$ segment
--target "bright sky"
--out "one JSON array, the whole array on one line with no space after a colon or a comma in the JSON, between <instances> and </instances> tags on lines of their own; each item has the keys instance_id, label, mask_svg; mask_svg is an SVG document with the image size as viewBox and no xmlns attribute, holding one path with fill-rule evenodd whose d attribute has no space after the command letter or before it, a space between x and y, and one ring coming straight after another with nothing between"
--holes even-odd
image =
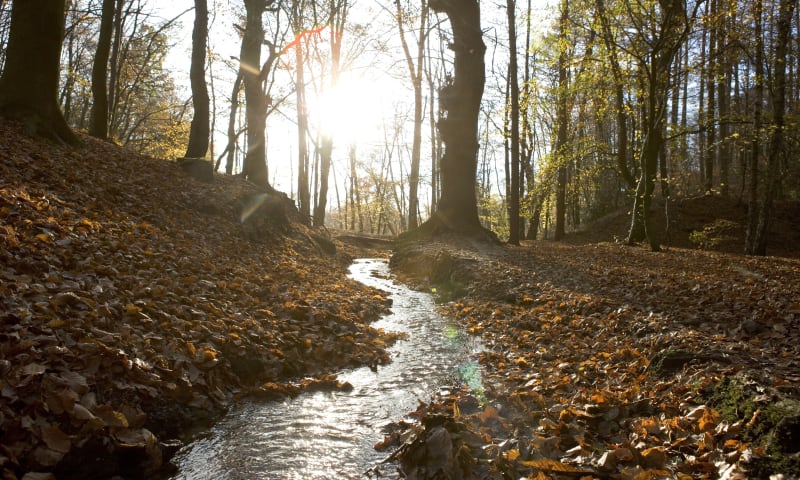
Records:
<instances>
[{"instance_id":1,"label":"bright sky","mask_svg":"<svg viewBox=\"0 0 800 480\"><path fill-rule=\"evenodd\" d=\"M356 143L362 157L384 141L385 124L392 124L400 111L408 117L413 109L413 98L404 57L397 36L397 28L386 6L392 4L379 0L356 0L351 8L348 20L351 25L360 23L369 29L369 33L389 44L390 52L381 56L363 51L353 56L352 49L346 54L354 58L350 70L342 73L338 88L317 99L312 92L308 92L311 123L334 133L334 162L344 164L349 144ZM292 94L290 104L279 114L272 115L268 120L268 159L272 184L278 189L291 194L296 189L294 178L296 169L297 136ZM240 20L234 17L235 12L244 10L240 1L217 0L216 16L210 13L210 48L221 59L228 60L239 55L239 37L232 26ZM183 36L174 39L176 45L171 49L168 61L179 85L183 85L186 97L190 95L188 77L191 42L191 31L195 13L191 10L181 17ZM215 156L219 155L226 142L228 100L235 70L218 63L214 71L218 115L215 138ZM493 2L482 2L484 27L490 51L495 38L504 44L506 35L505 14L505 1ZM173 18L194 5L192 0L153 2L154 8L165 18ZM503 60L504 54L493 55L491 51L487 55L487 69L505 70L507 60ZM411 126L405 125L404 129L410 136ZM407 160L409 148L402 153ZM423 160L423 169L427 168L428 161ZM349 49L345 34L345 50ZM377 152L375 157L380 158L383 153ZM496 58L499 63L492 66Z\"/></svg>"}]
</instances>

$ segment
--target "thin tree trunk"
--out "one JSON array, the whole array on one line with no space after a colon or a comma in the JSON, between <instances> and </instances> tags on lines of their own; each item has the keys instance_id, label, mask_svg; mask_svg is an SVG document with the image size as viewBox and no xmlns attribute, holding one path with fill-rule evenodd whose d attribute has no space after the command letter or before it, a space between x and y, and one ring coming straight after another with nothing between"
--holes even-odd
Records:
<instances>
[{"instance_id":1,"label":"thin tree trunk","mask_svg":"<svg viewBox=\"0 0 800 480\"><path fill-rule=\"evenodd\" d=\"M556 191L556 219L554 240L559 241L563 239L565 235L566 205L567 172L566 163L566 155L568 107L567 96L568 83L567 70L567 33L569 14L569 0L561 0L561 15L559 25L558 89L556 110L557 134L555 149L556 161L558 165Z\"/></svg>"},{"instance_id":2,"label":"thin tree trunk","mask_svg":"<svg viewBox=\"0 0 800 480\"><path fill-rule=\"evenodd\" d=\"M235 156L237 148L238 137L236 130L237 111L239 106L239 97L241 89L241 85L243 80L243 72L241 67L234 82L230 99L230 112L227 131L228 135L227 153L227 157L225 169L227 175L232 175L234 170Z\"/></svg>"},{"instance_id":3,"label":"thin tree trunk","mask_svg":"<svg viewBox=\"0 0 800 480\"><path fill-rule=\"evenodd\" d=\"M205 75L206 56L208 32L208 15L207 0L194 0L195 10L195 17L192 36L192 47L190 71L190 79L192 94L192 102L194 112L190 127L190 133L185 158L204 158L208 150L210 130L209 95Z\"/></svg>"},{"instance_id":4,"label":"thin tree trunk","mask_svg":"<svg viewBox=\"0 0 800 480\"><path fill-rule=\"evenodd\" d=\"M101 139L106 139L108 135L108 116L109 108L107 83L108 79L108 66L114 22L115 0L103 0L100 28L97 47L92 69L92 92L93 102L91 112L91 118L89 134Z\"/></svg>"},{"instance_id":5,"label":"thin tree trunk","mask_svg":"<svg viewBox=\"0 0 800 480\"><path fill-rule=\"evenodd\" d=\"M302 41L298 41L295 47L296 70L296 92L297 112L298 134L298 196L299 210L303 219L310 219L311 214L309 176L310 170L308 148L308 119L306 97L306 88L304 76L304 57Z\"/></svg>"},{"instance_id":6,"label":"thin tree trunk","mask_svg":"<svg viewBox=\"0 0 800 480\"><path fill-rule=\"evenodd\" d=\"M510 230L508 242L513 245L520 245L520 199L519 195L520 183L519 173L520 169L520 143L519 120L520 114L518 72L516 38L516 0L508 0L506 6L508 27L510 58L508 80L510 100L510 153L511 159L510 166L511 174L509 204L509 226Z\"/></svg>"},{"instance_id":7,"label":"thin tree trunk","mask_svg":"<svg viewBox=\"0 0 800 480\"><path fill-rule=\"evenodd\" d=\"M757 254L759 241L757 231L759 211L758 206L759 162L761 147L762 114L764 91L764 42L762 34L762 25L763 5L762 0L755 0L754 10L755 30L755 100L753 118L753 134L751 142L750 165L750 177L748 185L748 223L745 242L745 253L753 255Z\"/></svg>"},{"instance_id":8,"label":"thin tree trunk","mask_svg":"<svg viewBox=\"0 0 800 480\"><path fill-rule=\"evenodd\" d=\"M780 182L780 158L783 153L785 127L787 54L791 32L791 21L796 2L792 0L780 0L777 24L777 37L775 43L775 61L773 67L774 80L773 85L774 127L770 129L771 133L767 163L767 176L761 204L754 243L756 247L754 253L758 255L766 255L767 249L769 224L775 195L779 188Z\"/></svg>"}]
</instances>

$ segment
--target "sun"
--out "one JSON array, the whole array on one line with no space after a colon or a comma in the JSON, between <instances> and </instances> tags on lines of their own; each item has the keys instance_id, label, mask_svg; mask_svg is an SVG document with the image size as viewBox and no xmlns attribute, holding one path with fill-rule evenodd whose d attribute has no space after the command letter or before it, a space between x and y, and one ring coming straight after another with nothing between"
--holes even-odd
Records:
<instances>
[{"instance_id":1,"label":"sun","mask_svg":"<svg viewBox=\"0 0 800 480\"><path fill-rule=\"evenodd\" d=\"M310 112L311 122L315 124L322 134L331 136L335 145L363 144L376 141L381 134L383 121L389 114L390 107L387 103L387 98L391 96L392 88L390 82L374 78L357 77L351 74L343 74L335 87L330 87L324 91L310 103Z\"/></svg>"}]
</instances>

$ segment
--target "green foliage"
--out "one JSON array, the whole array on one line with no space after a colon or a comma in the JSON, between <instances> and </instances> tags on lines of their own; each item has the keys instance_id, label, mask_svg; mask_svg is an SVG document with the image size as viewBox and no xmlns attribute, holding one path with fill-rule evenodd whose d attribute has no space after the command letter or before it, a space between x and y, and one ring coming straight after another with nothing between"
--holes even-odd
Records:
<instances>
[{"instance_id":1,"label":"green foliage","mask_svg":"<svg viewBox=\"0 0 800 480\"><path fill-rule=\"evenodd\" d=\"M733 221L722 219L718 219L702 228L702 230L695 230L690 233L689 240L699 248L704 250L713 249L719 246L724 242L734 240L732 233L741 228L741 225Z\"/></svg>"},{"instance_id":2,"label":"green foliage","mask_svg":"<svg viewBox=\"0 0 800 480\"><path fill-rule=\"evenodd\" d=\"M158 24L148 17L134 16L125 19L117 63L109 65L109 136L117 142L138 152L157 157L173 158L182 156L188 137L184 132L192 110L180 100L171 73L163 67L171 41L169 36L175 24L168 21ZM92 101L91 86L92 59L95 53L100 19L91 9L89 4L85 0L72 3L67 14L67 34L62 55L62 79L61 106L69 125L78 130L88 129Z\"/></svg>"},{"instance_id":3,"label":"green foliage","mask_svg":"<svg viewBox=\"0 0 800 480\"><path fill-rule=\"evenodd\" d=\"M491 230L501 239L506 240L509 236L509 225L507 212L505 204L502 198L496 195L480 197L478 206L479 212L479 218L482 225Z\"/></svg>"}]
</instances>

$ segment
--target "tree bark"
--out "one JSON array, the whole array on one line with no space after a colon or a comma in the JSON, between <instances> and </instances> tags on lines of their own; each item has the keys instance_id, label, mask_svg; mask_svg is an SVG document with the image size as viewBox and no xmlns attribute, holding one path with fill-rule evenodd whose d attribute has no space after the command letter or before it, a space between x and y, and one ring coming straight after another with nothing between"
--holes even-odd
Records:
<instances>
[{"instance_id":1,"label":"tree bark","mask_svg":"<svg viewBox=\"0 0 800 480\"><path fill-rule=\"evenodd\" d=\"M264 39L264 33L262 17L268 3L264 0L245 0L247 22L242 41L240 56L240 61L242 66L245 95L245 108L247 123L247 149L244 162L243 173L248 180L266 189L271 190L268 180L266 164L266 141L265 134L267 110L267 102L261 84L261 50Z\"/></svg>"},{"instance_id":2,"label":"tree bark","mask_svg":"<svg viewBox=\"0 0 800 480\"><path fill-rule=\"evenodd\" d=\"M192 100L194 112L190 128L190 133L185 158L204 158L208 150L209 142L209 125L210 121L209 102L209 95L205 77L205 68L208 31L208 15L207 0L195 0L195 17L192 36L192 48L190 72L190 79L192 94Z\"/></svg>"},{"instance_id":3,"label":"tree bark","mask_svg":"<svg viewBox=\"0 0 800 480\"><path fill-rule=\"evenodd\" d=\"M115 0L103 0L100 28L97 47L92 69L92 94L93 100L89 134L100 139L108 139L108 113L109 109L108 98L108 64L111 46L115 8Z\"/></svg>"},{"instance_id":4,"label":"tree bark","mask_svg":"<svg viewBox=\"0 0 800 480\"><path fill-rule=\"evenodd\" d=\"M777 36L775 44L775 56L773 68L774 76L773 85L774 125L771 129L771 135L767 160L766 184L763 192L754 242L755 249L752 253L759 255L766 255L768 238L768 232L774 199L780 183L780 157L783 153L785 128L786 99L787 81L786 83L787 57L791 32L791 21L796 0L780 0L777 24Z\"/></svg>"},{"instance_id":5,"label":"tree bark","mask_svg":"<svg viewBox=\"0 0 800 480\"><path fill-rule=\"evenodd\" d=\"M520 111L517 54L516 41L516 0L507 0L507 15L510 57L508 80L510 103L510 193L508 197L509 207L509 226L510 230L508 242L513 245L520 245L520 130L519 123Z\"/></svg>"},{"instance_id":6,"label":"tree bark","mask_svg":"<svg viewBox=\"0 0 800 480\"><path fill-rule=\"evenodd\" d=\"M239 106L239 101L241 86L243 79L243 70L240 68L233 85L230 100L230 112L227 131L228 135L227 153L225 170L227 175L232 175L234 168L234 158L236 153L238 140L238 135L235 128L236 124L237 113Z\"/></svg>"},{"instance_id":7,"label":"tree bark","mask_svg":"<svg viewBox=\"0 0 800 480\"><path fill-rule=\"evenodd\" d=\"M568 108L567 95L568 82L567 71L567 24L569 17L569 0L561 0L561 15L559 25L559 45L557 109L556 117L557 129L557 135L555 147L556 160L558 167L556 190L556 212L554 240L561 241L565 235L566 205L567 163L565 158L566 154Z\"/></svg>"},{"instance_id":8,"label":"tree bark","mask_svg":"<svg viewBox=\"0 0 800 480\"><path fill-rule=\"evenodd\" d=\"M421 1L420 25L419 35L417 39L417 57L415 66L402 26L402 12L399 0L394 0L397 11L397 21L401 42L414 92L414 125L412 141L411 168L409 174L409 200L408 229L414 229L419 225L418 212L418 196L419 174L421 154L421 142L423 115L422 83L424 50L426 35L426 24L428 17L428 4L425 0Z\"/></svg>"},{"instance_id":9,"label":"tree bark","mask_svg":"<svg viewBox=\"0 0 800 480\"><path fill-rule=\"evenodd\" d=\"M753 133L751 142L750 165L750 176L748 184L748 223L745 241L745 253L753 255L758 253L757 251L759 242L757 236L758 214L759 161L761 149L761 141L762 115L764 91L764 42L762 32L762 21L763 5L762 0L756 0L754 8L755 30L755 103L753 115Z\"/></svg>"},{"instance_id":10,"label":"tree bark","mask_svg":"<svg viewBox=\"0 0 800 480\"><path fill-rule=\"evenodd\" d=\"M331 48L331 75L330 88L334 89L338 83L340 71L340 60L343 37L349 6L349 0L335 0L330 2L331 14L330 42ZM330 132L326 132L322 139L320 151L320 163L318 196L313 215L313 226L324 226L326 213L330 171L332 162L333 140Z\"/></svg>"},{"instance_id":11,"label":"tree bark","mask_svg":"<svg viewBox=\"0 0 800 480\"><path fill-rule=\"evenodd\" d=\"M477 0L434 0L429 5L434 11L447 14L453 30L453 41L450 47L454 52L454 74L451 82L441 88L439 92L440 114L438 126L445 149L441 162L441 196L435 216L436 220L444 229L468 235L479 235L486 232L479 222L476 193L477 155L479 147L478 136L478 120L485 81L485 71L484 56L486 48L482 38L479 4Z\"/></svg>"},{"instance_id":12,"label":"tree bark","mask_svg":"<svg viewBox=\"0 0 800 480\"><path fill-rule=\"evenodd\" d=\"M0 115L22 121L31 133L42 135L63 143L75 145L80 142L67 124L58 105L58 92L61 46L64 32L65 0L29 0L13 2L10 33L5 66L0 83Z\"/></svg>"},{"instance_id":13,"label":"tree bark","mask_svg":"<svg viewBox=\"0 0 800 480\"><path fill-rule=\"evenodd\" d=\"M302 41L298 41L295 46L296 60L296 91L297 113L298 137L298 196L299 210L303 219L310 219L311 211L310 200L309 174L310 172L307 138L308 134L308 113L306 99L306 90L304 75L304 56L303 52ZM298 35L300 27L297 27Z\"/></svg>"}]
</instances>

